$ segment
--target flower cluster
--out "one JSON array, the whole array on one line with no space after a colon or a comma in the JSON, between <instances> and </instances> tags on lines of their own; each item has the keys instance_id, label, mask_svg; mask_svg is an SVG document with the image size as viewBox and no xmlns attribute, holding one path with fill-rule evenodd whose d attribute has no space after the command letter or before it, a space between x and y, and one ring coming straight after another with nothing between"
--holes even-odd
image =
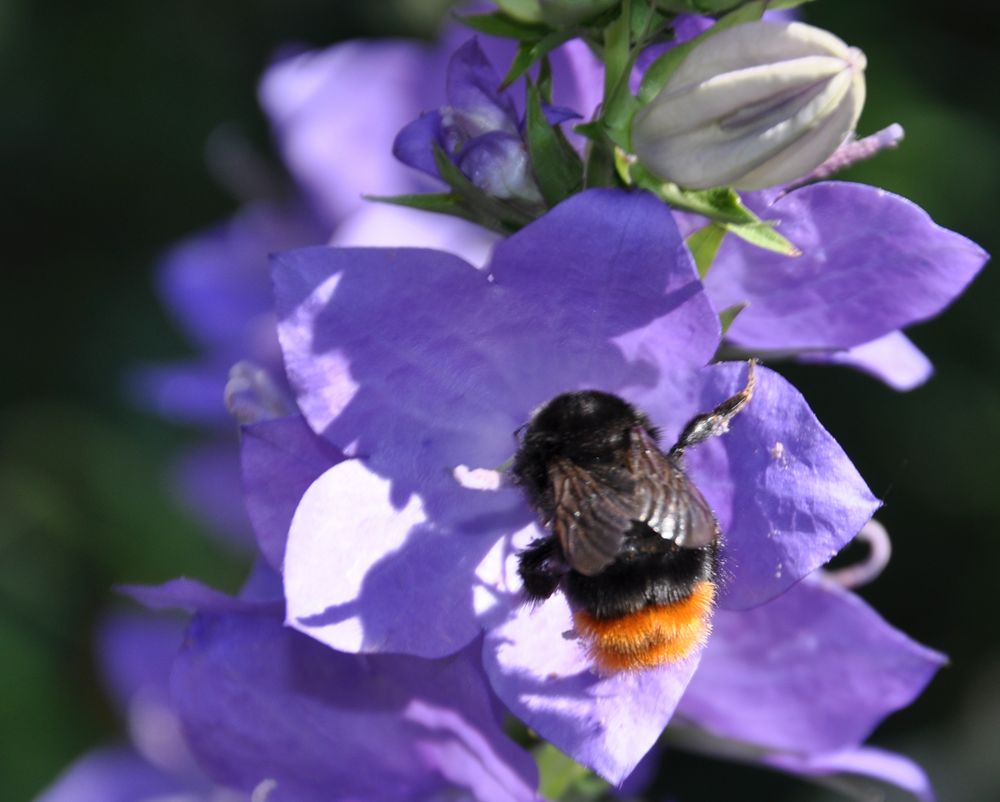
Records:
<instances>
[{"instance_id":1,"label":"flower cluster","mask_svg":"<svg viewBox=\"0 0 1000 802\"><path fill-rule=\"evenodd\" d=\"M158 732L134 725L134 749L86 758L50 789L43 802L75 798L80 789L135 782L136 794L183 792L204 800L446 799L537 799L538 776L529 755L500 729L504 712L612 784L624 782L667 729L700 748L805 776L847 772L886 780L929 800L928 780L909 760L862 745L877 723L918 696L945 658L894 629L823 567L869 523L880 503L801 395L770 366L784 359L851 365L905 391L928 379L932 367L901 330L941 312L977 275L987 254L903 198L863 185L823 179L899 140L897 128L858 140L864 57L829 34L783 18L759 19L766 3L721 2L718 19L677 13L684 4L514 2L464 19L479 37L451 30L436 51L405 43L348 43L279 61L264 75L260 95L300 194L298 201L256 206L169 253L161 274L165 300L206 352L196 364L145 369L136 381L146 399L165 412L215 423L225 403L240 421L239 482L218 461L219 447L188 462L187 480L218 519L232 520L245 503L260 561L238 599L186 580L128 591L149 608L179 607L194 613L167 682L162 663L115 664L176 649L179 635L140 627L106 653L129 714L155 700ZM594 389L622 398L649 417L665 450L693 419L745 387L747 363L718 361L726 356L759 359L752 396L736 416L674 463L704 498L722 533L711 543L715 602L704 647L642 671L600 672L563 591L526 605L521 553L554 533L507 471L532 412L559 394ZM553 562L577 574L559 535Z\"/></svg>"}]
</instances>

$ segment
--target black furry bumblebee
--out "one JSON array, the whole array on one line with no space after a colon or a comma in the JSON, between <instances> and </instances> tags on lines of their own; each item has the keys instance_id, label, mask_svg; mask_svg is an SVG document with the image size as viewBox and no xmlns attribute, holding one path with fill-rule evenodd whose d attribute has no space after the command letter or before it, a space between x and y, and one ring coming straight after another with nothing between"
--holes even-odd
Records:
<instances>
[{"instance_id":1,"label":"black furry bumblebee","mask_svg":"<svg viewBox=\"0 0 1000 802\"><path fill-rule=\"evenodd\" d=\"M510 472L551 534L534 542L519 555L519 570L527 599L544 600L561 587L572 608L577 632L586 639L598 669L604 673L637 670L684 659L707 639L715 593L714 581L720 530L712 509L682 469L683 450L726 431L732 418L750 401L754 386L754 362L749 362L745 388L708 413L696 416L685 426L677 443L664 453L658 446L658 431L646 415L615 395L591 389L559 395L538 409L523 430Z\"/></svg>"}]
</instances>

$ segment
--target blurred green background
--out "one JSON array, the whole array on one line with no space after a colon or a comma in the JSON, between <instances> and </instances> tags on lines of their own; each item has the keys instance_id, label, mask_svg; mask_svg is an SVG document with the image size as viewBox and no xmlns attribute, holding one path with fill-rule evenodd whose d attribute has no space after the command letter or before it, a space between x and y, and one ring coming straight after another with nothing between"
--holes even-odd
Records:
<instances>
[{"instance_id":1,"label":"blurred green background","mask_svg":"<svg viewBox=\"0 0 1000 802\"><path fill-rule=\"evenodd\" d=\"M271 145L255 99L256 78L277 46L288 41L320 46L354 35L429 34L444 1L342 2L331 0L174 0L162 3L0 0L0 77L5 281L0 296L3 353L0 401L0 798L27 801L76 755L122 731L94 675L91 640L96 617L116 601L109 587L119 581L157 582L184 573L233 590L245 568L241 556L204 530L166 484L169 459L200 434L138 413L124 397L124 377L138 362L178 358L192 353L153 294L152 270L158 253L171 242L231 213L237 206L204 167L204 142L223 123L268 153ZM997 637L996 567L1000 562L1000 330L994 324L1000 280L991 266L944 316L909 332L938 368L930 384L903 396L848 370L800 366L784 367L887 505L880 516L894 538L895 556L885 575L862 593L894 624L953 659L917 704L887 721L873 741L920 759L948 802L1000 800L995 744L1000 717L1000 642ZM908 132L902 147L854 170L851 176L903 194L994 253L1000 249L994 196L1000 172L996 105L998 20L993 2L937 3L824 0L808 6L805 16L867 52L869 97L862 133L899 120ZM803 782L669 752L658 783L657 799L828 799Z\"/></svg>"}]
</instances>

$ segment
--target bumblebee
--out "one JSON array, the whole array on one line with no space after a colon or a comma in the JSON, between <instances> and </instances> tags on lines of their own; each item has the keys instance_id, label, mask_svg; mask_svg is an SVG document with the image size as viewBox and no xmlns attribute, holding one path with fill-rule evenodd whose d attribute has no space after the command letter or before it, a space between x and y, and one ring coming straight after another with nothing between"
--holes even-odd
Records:
<instances>
[{"instance_id":1,"label":"bumblebee","mask_svg":"<svg viewBox=\"0 0 1000 802\"><path fill-rule=\"evenodd\" d=\"M709 412L695 417L685 426L676 444L664 453L658 445L659 431L645 414L615 395L591 389L561 394L539 408L519 434L519 445L510 470L514 483L520 486L550 534L533 542L519 556L519 571L527 599L540 602L562 589L572 607L576 632L585 640L598 670L605 674L643 669L683 660L705 643L711 628L720 529L712 509L682 468L684 450L727 431L730 421L750 402L755 384L754 361L749 362L745 388Z\"/></svg>"}]
</instances>

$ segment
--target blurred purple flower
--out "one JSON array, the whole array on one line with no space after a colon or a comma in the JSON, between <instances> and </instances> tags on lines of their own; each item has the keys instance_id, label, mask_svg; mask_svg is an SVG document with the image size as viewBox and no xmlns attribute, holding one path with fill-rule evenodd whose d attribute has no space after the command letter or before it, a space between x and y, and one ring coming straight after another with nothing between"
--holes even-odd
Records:
<instances>
[{"instance_id":1,"label":"blurred purple flower","mask_svg":"<svg viewBox=\"0 0 1000 802\"><path fill-rule=\"evenodd\" d=\"M114 617L102 633L101 652L114 694L128 719L134 746L96 750L72 765L37 802L143 802L173 794L191 802L245 802L251 798L276 802L327 802L332 799L417 801L448 799L482 802L527 802L536 800L537 771L531 758L504 735L498 721L499 710L482 670L478 644L446 660L338 654L282 626L282 603L260 585L280 586L260 571L247 598L233 599L189 581L176 581L157 588L132 588L131 594L155 608L181 607L198 613L186 631L175 621L136 615Z\"/></svg>"},{"instance_id":2,"label":"blurred purple flower","mask_svg":"<svg viewBox=\"0 0 1000 802\"><path fill-rule=\"evenodd\" d=\"M942 658L894 631L851 594L804 579L852 539L879 504L793 387L761 368L754 398L726 436L690 454L689 473L715 509L726 535L716 634L699 658L638 674L599 677L591 671L584 646L564 634L573 629L569 610L561 594L532 610L519 605L515 551L542 533L518 490L477 491L458 485L451 469L502 465L514 451L513 433L539 404L564 391L589 387L617 393L647 412L670 440L686 420L742 387L743 365L706 365L719 346L720 326L669 211L649 194L594 190L574 197L499 245L485 273L448 254L424 250L312 248L278 256L274 268L280 337L289 378L304 417L275 420L244 428L244 469L254 518L273 565L283 564L289 625L340 651L440 657L466 649L486 630L482 657L494 688L509 708L544 738L616 783L629 774L678 709L705 729L773 748L822 753L856 747L882 717L912 701L937 669ZM305 445L316 433L334 447L332 459ZM268 479L280 475L289 494L277 493ZM712 707L711 698L727 698L728 708Z\"/></svg>"}]
</instances>

